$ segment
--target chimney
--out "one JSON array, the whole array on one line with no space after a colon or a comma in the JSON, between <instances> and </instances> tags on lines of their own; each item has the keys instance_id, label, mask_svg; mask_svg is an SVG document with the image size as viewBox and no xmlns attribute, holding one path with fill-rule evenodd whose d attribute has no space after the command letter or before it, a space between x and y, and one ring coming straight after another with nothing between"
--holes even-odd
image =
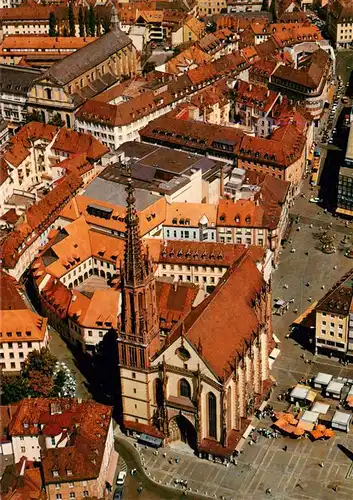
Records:
<instances>
[{"instance_id":1,"label":"chimney","mask_svg":"<svg viewBox=\"0 0 353 500\"><path fill-rule=\"evenodd\" d=\"M270 90L267 90L266 94L268 98L270 95Z\"/></svg>"},{"instance_id":2,"label":"chimney","mask_svg":"<svg viewBox=\"0 0 353 500\"><path fill-rule=\"evenodd\" d=\"M248 90L251 91L252 91L252 86L251 82L248 86Z\"/></svg>"},{"instance_id":3,"label":"chimney","mask_svg":"<svg viewBox=\"0 0 353 500\"><path fill-rule=\"evenodd\" d=\"M224 196L224 169L223 164L220 168L220 198L223 198Z\"/></svg>"}]
</instances>

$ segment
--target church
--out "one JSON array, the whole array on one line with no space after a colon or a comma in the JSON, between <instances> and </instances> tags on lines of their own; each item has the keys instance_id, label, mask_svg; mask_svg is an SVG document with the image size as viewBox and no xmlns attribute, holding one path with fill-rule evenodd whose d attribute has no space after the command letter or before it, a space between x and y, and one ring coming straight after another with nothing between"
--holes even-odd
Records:
<instances>
[{"instance_id":1,"label":"church","mask_svg":"<svg viewBox=\"0 0 353 500\"><path fill-rule=\"evenodd\" d=\"M142 433L164 439L166 443L178 440L185 442L201 457L229 459L234 454L256 408L258 408L270 389L269 354L272 347L271 283L266 283L248 250L235 261L221 279L213 292L173 323L167 335L161 333L156 281L153 264L149 254L148 245L145 250L140 235L132 182L129 178L127 190L126 234L124 256L120 272L121 312L116 329L123 428L130 434Z\"/></svg>"}]
</instances>

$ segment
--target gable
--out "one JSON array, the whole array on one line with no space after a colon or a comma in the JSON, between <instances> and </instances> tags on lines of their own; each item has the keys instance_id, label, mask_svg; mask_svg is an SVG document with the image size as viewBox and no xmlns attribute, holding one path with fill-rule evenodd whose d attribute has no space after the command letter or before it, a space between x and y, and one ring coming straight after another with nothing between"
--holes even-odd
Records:
<instances>
[{"instance_id":1,"label":"gable","mask_svg":"<svg viewBox=\"0 0 353 500\"><path fill-rule=\"evenodd\" d=\"M151 365L156 366L164 360L167 364L179 368L184 368L184 364L187 364L188 370L195 371L199 368L202 374L208 377L219 384L218 378L216 376L190 342L184 337L182 343L182 338L180 335L175 341L164 350L157 358L152 361ZM183 347L191 357L183 359L177 350Z\"/></svg>"}]
</instances>

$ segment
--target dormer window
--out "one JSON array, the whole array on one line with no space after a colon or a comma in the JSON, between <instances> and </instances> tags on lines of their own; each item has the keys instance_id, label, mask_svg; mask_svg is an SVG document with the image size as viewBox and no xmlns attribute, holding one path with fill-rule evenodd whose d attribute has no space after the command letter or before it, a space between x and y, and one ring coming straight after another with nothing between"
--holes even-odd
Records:
<instances>
[{"instance_id":1,"label":"dormer window","mask_svg":"<svg viewBox=\"0 0 353 500\"><path fill-rule=\"evenodd\" d=\"M27 429L29 426L30 425L26 422L23 422L23 428Z\"/></svg>"},{"instance_id":2,"label":"dormer window","mask_svg":"<svg viewBox=\"0 0 353 500\"><path fill-rule=\"evenodd\" d=\"M59 475L59 474L58 470L52 470L53 477L58 477Z\"/></svg>"},{"instance_id":3,"label":"dormer window","mask_svg":"<svg viewBox=\"0 0 353 500\"><path fill-rule=\"evenodd\" d=\"M68 476L72 476L72 470L71 469L67 469L66 472Z\"/></svg>"},{"instance_id":4,"label":"dormer window","mask_svg":"<svg viewBox=\"0 0 353 500\"><path fill-rule=\"evenodd\" d=\"M245 218L245 222L248 224L250 224L251 220L251 218L252 217L248 216Z\"/></svg>"},{"instance_id":5,"label":"dormer window","mask_svg":"<svg viewBox=\"0 0 353 500\"><path fill-rule=\"evenodd\" d=\"M172 224L177 224L177 218L173 218L172 220Z\"/></svg>"}]
</instances>

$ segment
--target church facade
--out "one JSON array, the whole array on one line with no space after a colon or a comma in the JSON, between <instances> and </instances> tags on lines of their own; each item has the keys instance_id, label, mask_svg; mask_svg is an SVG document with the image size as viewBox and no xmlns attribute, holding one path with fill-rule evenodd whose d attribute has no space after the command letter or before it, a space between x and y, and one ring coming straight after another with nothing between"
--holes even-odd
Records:
<instances>
[{"instance_id":1,"label":"church facade","mask_svg":"<svg viewBox=\"0 0 353 500\"><path fill-rule=\"evenodd\" d=\"M179 440L184 441L201 456L228 458L232 456L255 410L261 403L270 386L268 356L272 347L271 284L265 281L248 251L235 261L212 293L175 323L167 337L160 335L160 329L154 270L147 251L143 251L132 184L129 179L127 202L125 253L121 271L122 310L117 330L117 345L120 381L122 417L123 426L130 433L144 433L163 438L168 442Z\"/></svg>"}]
</instances>

